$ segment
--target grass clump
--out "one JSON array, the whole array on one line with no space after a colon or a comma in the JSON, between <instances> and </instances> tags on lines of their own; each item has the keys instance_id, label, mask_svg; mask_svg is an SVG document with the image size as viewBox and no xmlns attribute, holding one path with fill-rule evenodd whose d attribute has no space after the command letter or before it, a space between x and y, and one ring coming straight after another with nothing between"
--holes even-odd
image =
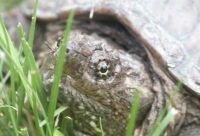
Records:
<instances>
[{"instance_id":1,"label":"grass clump","mask_svg":"<svg viewBox=\"0 0 200 136\"><path fill-rule=\"evenodd\" d=\"M1 100L0 105L0 135L26 136L30 135L37 136L49 136L56 135L60 136L63 135L67 135L67 132L61 132L59 128L54 125L54 117L59 115L59 114L67 109L67 107L60 107L56 110L57 96L58 90L58 86L59 82L55 82L55 84L52 92L54 97L50 97L50 104L48 105L42 83L40 75L33 55L32 48L34 37L34 33L36 20L36 16L38 4L38 0L37 0L35 4L34 13L32 19L28 41L25 38L23 30L23 25L22 27L20 23L18 26L18 31L21 39L21 43L23 50L24 56L16 49L11 40L5 27L2 17L0 17L0 57L0 88L1 92L0 97ZM73 12L72 12L66 27L67 28L65 34L63 44L61 47L60 60L64 60L65 55L65 51L67 40L72 23L73 17ZM60 81L61 74L61 70L56 70L55 74L60 76L56 76L58 81ZM62 68L63 62L59 61L56 69ZM62 130L67 125L63 123L61 126Z\"/></svg>"}]
</instances>

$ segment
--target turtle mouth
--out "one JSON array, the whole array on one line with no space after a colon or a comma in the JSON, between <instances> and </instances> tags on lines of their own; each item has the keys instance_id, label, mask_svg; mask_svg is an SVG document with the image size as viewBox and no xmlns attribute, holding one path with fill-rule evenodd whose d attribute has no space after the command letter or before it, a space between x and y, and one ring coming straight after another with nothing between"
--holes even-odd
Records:
<instances>
[{"instance_id":1,"label":"turtle mouth","mask_svg":"<svg viewBox=\"0 0 200 136\"><path fill-rule=\"evenodd\" d=\"M113 100L115 99L113 95L108 92L112 90L102 88L98 90L92 90L99 86L98 82L94 87L93 85L89 85L89 82L95 82L94 80L88 79L86 78L90 78L89 74L84 73L81 77L85 79L81 82L77 82L77 80L72 77L68 75L64 75L61 80L61 84L59 88L59 101L63 104L69 106L70 112L73 119L74 125L76 129L86 133L91 134L100 135L101 133L99 123L99 118L101 118L103 123L103 125L107 126L111 129L108 131L114 131L110 133L114 133L115 128L117 128L121 123L126 124L127 122L128 117L123 114L119 112L114 101ZM120 132L124 130L126 125L122 125L120 129ZM103 82L101 85L104 86Z\"/></svg>"}]
</instances>

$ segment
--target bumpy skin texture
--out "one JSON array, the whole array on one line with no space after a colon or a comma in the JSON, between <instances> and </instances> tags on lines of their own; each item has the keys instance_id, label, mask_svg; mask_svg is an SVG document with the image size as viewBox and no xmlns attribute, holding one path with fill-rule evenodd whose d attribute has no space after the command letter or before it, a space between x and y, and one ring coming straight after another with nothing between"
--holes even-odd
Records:
<instances>
[{"instance_id":1,"label":"bumpy skin texture","mask_svg":"<svg viewBox=\"0 0 200 136\"><path fill-rule=\"evenodd\" d=\"M116 45L111 46L106 43L106 41L96 35L92 37L85 34L84 35L79 32L72 32L68 47L68 51L61 81L59 89L60 89L60 95L59 99L62 103L70 106L76 129L91 135L100 135L99 118L100 116L102 119L102 124L107 135L123 135L124 133L133 99L136 89L139 89L141 96L140 111L137 122L141 122L152 104L154 95L152 90L153 82L146 66L141 62L142 60L138 55L131 55L122 50L118 50L114 49ZM47 91L50 89L53 81L53 75L58 53L49 54L46 59L42 69L43 82Z\"/></svg>"},{"instance_id":2,"label":"bumpy skin texture","mask_svg":"<svg viewBox=\"0 0 200 136\"><path fill-rule=\"evenodd\" d=\"M119 136L124 135L135 90L138 89L140 93L141 98L139 106L139 111L136 123L135 136L140 135L146 135L151 129L157 118L161 112L164 106L171 96L176 86L174 82L171 78L160 66L156 59L154 59L150 52L143 47L142 43L137 41L135 37L129 34L127 30L120 25L110 25L107 21L106 24L99 22L88 23L83 21L78 23L76 22L69 41L67 54L62 77L59 89L60 91L59 99L60 103L69 106L76 130L89 135L100 135L99 118L101 116L104 129L106 135L115 135ZM191 136L195 134L199 136L199 130L198 132L200 118L198 113L200 112L199 103L198 99L183 88L181 88L179 93L174 97L174 101L167 110L174 108L179 111L178 113L166 129L163 134L168 136L181 134L182 135L186 134ZM53 74L56 63L57 62L58 52L46 55L46 59L41 69L41 72L45 89L49 95L51 88L53 81ZM56 32L54 31L48 30L48 36ZM49 26L57 25L53 23ZM191 124L195 127L190 127ZM47 28L52 28L48 26Z\"/></svg>"}]
</instances>

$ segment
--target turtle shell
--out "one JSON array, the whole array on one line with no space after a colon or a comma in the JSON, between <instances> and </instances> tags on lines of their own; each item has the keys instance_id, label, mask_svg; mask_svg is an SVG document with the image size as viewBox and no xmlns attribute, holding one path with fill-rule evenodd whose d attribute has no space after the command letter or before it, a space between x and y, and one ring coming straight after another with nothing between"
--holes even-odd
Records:
<instances>
[{"instance_id":1,"label":"turtle shell","mask_svg":"<svg viewBox=\"0 0 200 136\"><path fill-rule=\"evenodd\" d=\"M194 93L199 96L200 94L200 46L198 45L200 42L199 33L200 35L200 25L199 21L200 9L200 1L196 0L191 1L185 0L171 0L167 1L153 0L150 1L146 0L141 1L137 0L133 1L129 0L130 1L118 0L117 2L114 0L107 1L103 0L96 0L92 2L88 0L78 1L63 0L57 1L40 0L39 5L37 16L39 20L48 21L62 19L67 17L71 9L75 9L76 17L83 17L89 19L91 19L101 15L101 19L108 19L105 17L109 16L112 17L126 26L128 30L129 30L140 39L146 48L152 53L154 57L161 65L163 69L168 71L175 79L183 81L184 85L190 89ZM32 1L27 1L23 8L25 15L32 15L33 10L33 6L35 1L31 0Z\"/></svg>"}]
</instances>

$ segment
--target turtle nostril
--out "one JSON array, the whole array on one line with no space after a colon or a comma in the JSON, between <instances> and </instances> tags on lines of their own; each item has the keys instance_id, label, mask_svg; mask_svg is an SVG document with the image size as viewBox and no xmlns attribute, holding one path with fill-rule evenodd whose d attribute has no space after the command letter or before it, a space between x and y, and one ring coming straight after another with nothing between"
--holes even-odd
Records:
<instances>
[{"instance_id":1,"label":"turtle nostril","mask_svg":"<svg viewBox=\"0 0 200 136\"><path fill-rule=\"evenodd\" d=\"M69 49L67 47L66 52L67 53L69 53Z\"/></svg>"},{"instance_id":2,"label":"turtle nostril","mask_svg":"<svg viewBox=\"0 0 200 136\"><path fill-rule=\"evenodd\" d=\"M60 47L62 45L62 41L63 37L58 37L57 41L57 45L56 43L57 47Z\"/></svg>"}]
</instances>

